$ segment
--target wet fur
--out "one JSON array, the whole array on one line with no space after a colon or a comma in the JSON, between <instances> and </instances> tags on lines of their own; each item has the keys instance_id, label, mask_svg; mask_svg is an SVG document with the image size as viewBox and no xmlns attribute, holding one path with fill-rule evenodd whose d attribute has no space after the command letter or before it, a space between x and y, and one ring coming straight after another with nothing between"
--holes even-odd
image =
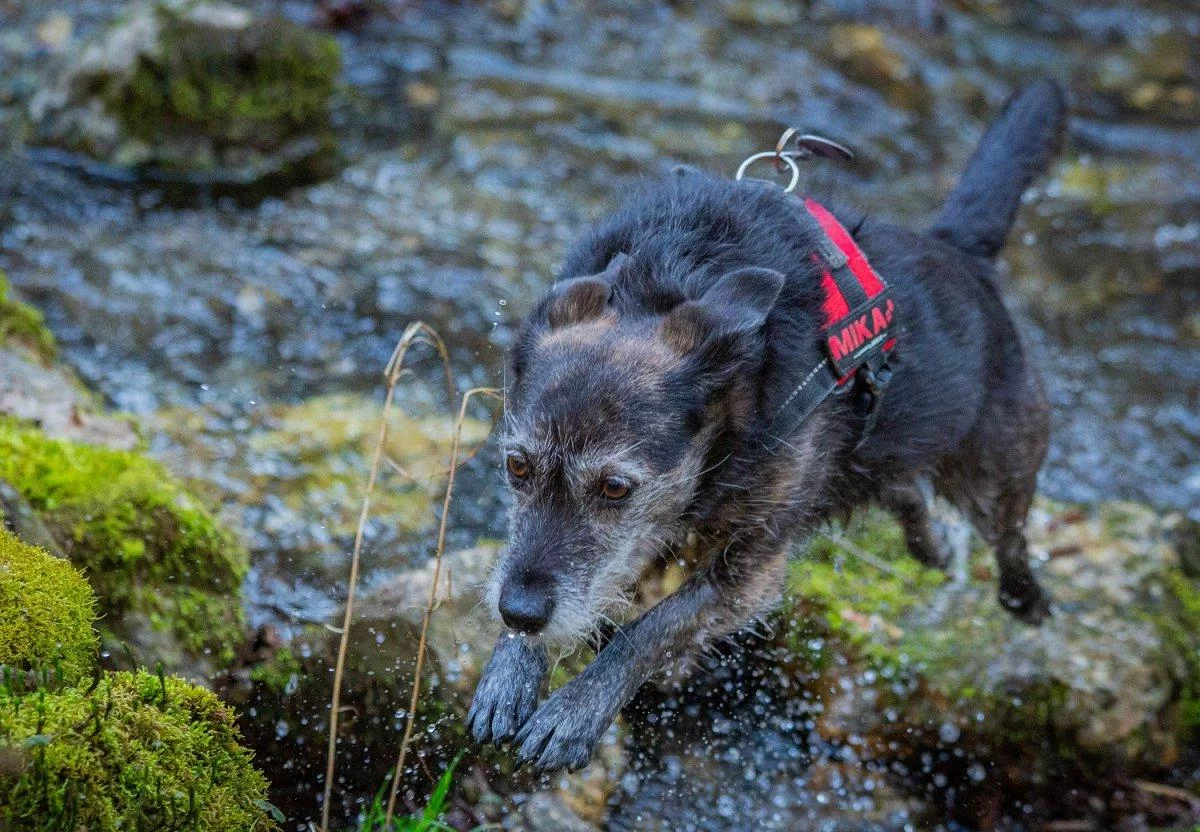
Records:
<instances>
[{"instance_id":1,"label":"wet fur","mask_svg":"<svg viewBox=\"0 0 1200 832\"><path fill-rule=\"evenodd\" d=\"M651 673L772 608L782 586L787 551L820 524L870 502L885 506L900 518L911 553L929 565L944 566L947 558L933 535L925 499L928 486L963 510L997 555L1000 603L1033 624L1049 613L1049 602L1029 569L1023 529L1048 437L1048 410L1043 391L995 285L992 258L1003 243L1024 189L1055 153L1065 113L1059 88L1042 81L1019 92L984 138L940 220L924 235L846 210L834 211L894 292L903 325L895 374L870 437L858 446L860 423L846 397L832 397L797 429L781 436L778 411L803 374L821 359L819 275L809 256L815 247L795 199L774 186L717 179L690 170L650 184L592 229L567 255L561 279L525 322L513 352L514 379L505 434L505 448L533 459L530 479L514 483L509 549L495 569L489 601L494 610L502 584L516 579L554 595L554 614L538 637L505 632L485 672L468 720L479 741L515 739L519 757L545 769L583 766L616 714ZM595 630L652 558L690 534L699 538L710 557L680 589L619 631L585 671L534 710L546 671L546 641L576 642ZM595 477L612 470L632 475L639 484L619 508L593 498Z\"/></svg>"}]
</instances>

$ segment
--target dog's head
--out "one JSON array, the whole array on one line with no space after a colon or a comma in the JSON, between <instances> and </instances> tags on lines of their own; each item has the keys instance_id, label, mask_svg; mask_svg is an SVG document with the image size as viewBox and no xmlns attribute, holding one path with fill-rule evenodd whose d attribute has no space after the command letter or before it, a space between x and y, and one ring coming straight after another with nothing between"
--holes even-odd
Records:
<instances>
[{"instance_id":1,"label":"dog's head","mask_svg":"<svg viewBox=\"0 0 1200 832\"><path fill-rule=\"evenodd\" d=\"M746 386L765 350L764 325L784 283L783 274L751 267L697 282L699 297L683 300L659 315L623 297L623 277L638 266L620 254L602 273L558 282L526 322L514 350L514 385L509 397L503 439L506 474L512 492L509 546L492 574L488 602L510 627L562 643L584 638L625 595L663 544L674 540L683 529L703 475L729 453L713 443L756 404Z\"/></svg>"}]
</instances>

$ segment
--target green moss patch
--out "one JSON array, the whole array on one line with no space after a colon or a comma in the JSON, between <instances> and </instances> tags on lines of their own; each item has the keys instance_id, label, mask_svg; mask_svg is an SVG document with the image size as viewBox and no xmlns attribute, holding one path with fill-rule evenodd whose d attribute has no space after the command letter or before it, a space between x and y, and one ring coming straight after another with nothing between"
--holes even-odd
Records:
<instances>
[{"instance_id":1,"label":"green moss patch","mask_svg":"<svg viewBox=\"0 0 1200 832\"><path fill-rule=\"evenodd\" d=\"M333 38L277 18L250 19L230 25L214 25L207 18L160 6L157 11L159 34L156 52L140 54L131 78L113 86L105 95L107 106L130 135L154 146L176 136L203 135L219 146L248 146L263 150L274 150L296 135L328 131L328 107L341 66L339 45Z\"/></svg>"},{"instance_id":2,"label":"green moss patch","mask_svg":"<svg viewBox=\"0 0 1200 832\"><path fill-rule=\"evenodd\" d=\"M266 796L266 781L252 766L250 753L240 746L233 712L208 691L174 678L122 672L108 675L89 689L77 688L19 696L0 687L0 827L13 832L59 832L65 830L144 832L174 829L195 832L262 832L276 828Z\"/></svg>"},{"instance_id":3,"label":"green moss patch","mask_svg":"<svg viewBox=\"0 0 1200 832\"><path fill-rule=\"evenodd\" d=\"M44 363L53 360L57 352L55 340L45 324L42 314L37 310L12 298L10 294L10 286L3 271L0 271L0 345L15 343L29 350Z\"/></svg>"},{"instance_id":4,"label":"green moss patch","mask_svg":"<svg viewBox=\"0 0 1200 832\"><path fill-rule=\"evenodd\" d=\"M89 585L70 564L36 548L24 544L0 526L0 616L0 666L21 671L31 671L62 682L73 683L88 673L95 663L98 646L98 637L92 626L95 613L95 598Z\"/></svg>"},{"instance_id":5,"label":"green moss patch","mask_svg":"<svg viewBox=\"0 0 1200 832\"><path fill-rule=\"evenodd\" d=\"M908 555L900 527L885 514L873 512L857 517L850 526L829 536L819 536L809 543L804 553L791 564L789 575L789 614L799 627L806 621L813 637L829 637L860 648L880 662L909 663L910 659L897 649L906 632L897 623L914 608L928 603L935 589L946 581L944 573L924 567Z\"/></svg>"},{"instance_id":6,"label":"green moss patch","mask_svg":"<svg viewBox=\"0 0 1200 832\"><path fill-rule=\"evenodd\" d=\"M1165 584L1166 596L1163 608L1155 618L1166 641L1183 657L1181 689L1179 706L1181 719L1193 734L1200 734L1200 582L1179 571L1168 575Z\"/></svg>"},{"instance_id":7,"label":"green moss patch","mask_svg":"<svg viewBox=\"0 0 1200 832\"><path fill-rule=\"evenodd\" d=\"M243 619L237 595L248 564L245 550L161 465L137 453L49 439L39 431L10 419L0 419L0 478L12 484L38 512L66 554L83 570L99 597L104 626L120 630L123 615L131 612L144 615L155 630L169 632L184 648L197 653L212 651L224 662L232 659L234 646L241 640Z\"/></svg>"}]
</instances>

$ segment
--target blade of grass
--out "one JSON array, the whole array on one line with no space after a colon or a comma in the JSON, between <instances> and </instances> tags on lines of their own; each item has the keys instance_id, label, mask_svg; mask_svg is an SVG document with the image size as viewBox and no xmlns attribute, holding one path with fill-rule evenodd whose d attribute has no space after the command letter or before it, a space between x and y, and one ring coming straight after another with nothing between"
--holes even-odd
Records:
<instances>
[{"instance_id":1,"label":"blade of grass","mask_svg":"<svg viewBox=\"0 0 1200 832\"><path fill-rule=\"evenodd\" d=\"M460 752L448 767L439 780L427 803L422 816L422 822L429 823L437 821L443 810L445 801L449 791L454 771L462 758L462 752Z\"/></svg>"}]
</instances>

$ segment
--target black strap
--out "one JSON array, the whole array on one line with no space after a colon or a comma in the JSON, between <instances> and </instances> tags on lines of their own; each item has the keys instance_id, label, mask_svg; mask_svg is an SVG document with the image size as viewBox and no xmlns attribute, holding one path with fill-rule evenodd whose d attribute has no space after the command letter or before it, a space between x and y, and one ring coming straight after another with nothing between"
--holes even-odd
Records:
<instances>
[{"instance_id":1,"label":"black strap","mask_svg":"<svg viewBox=\"0 0 1200 832\"><path fill-rule=\"evenodd\" d=\"M827 357L813 367L779 407L776 414L775 425L772 432L775 438L782 442L805 421L821 403L838 389L839 379L834 370L832 363Z\"/></svg>"}]
</instances>

